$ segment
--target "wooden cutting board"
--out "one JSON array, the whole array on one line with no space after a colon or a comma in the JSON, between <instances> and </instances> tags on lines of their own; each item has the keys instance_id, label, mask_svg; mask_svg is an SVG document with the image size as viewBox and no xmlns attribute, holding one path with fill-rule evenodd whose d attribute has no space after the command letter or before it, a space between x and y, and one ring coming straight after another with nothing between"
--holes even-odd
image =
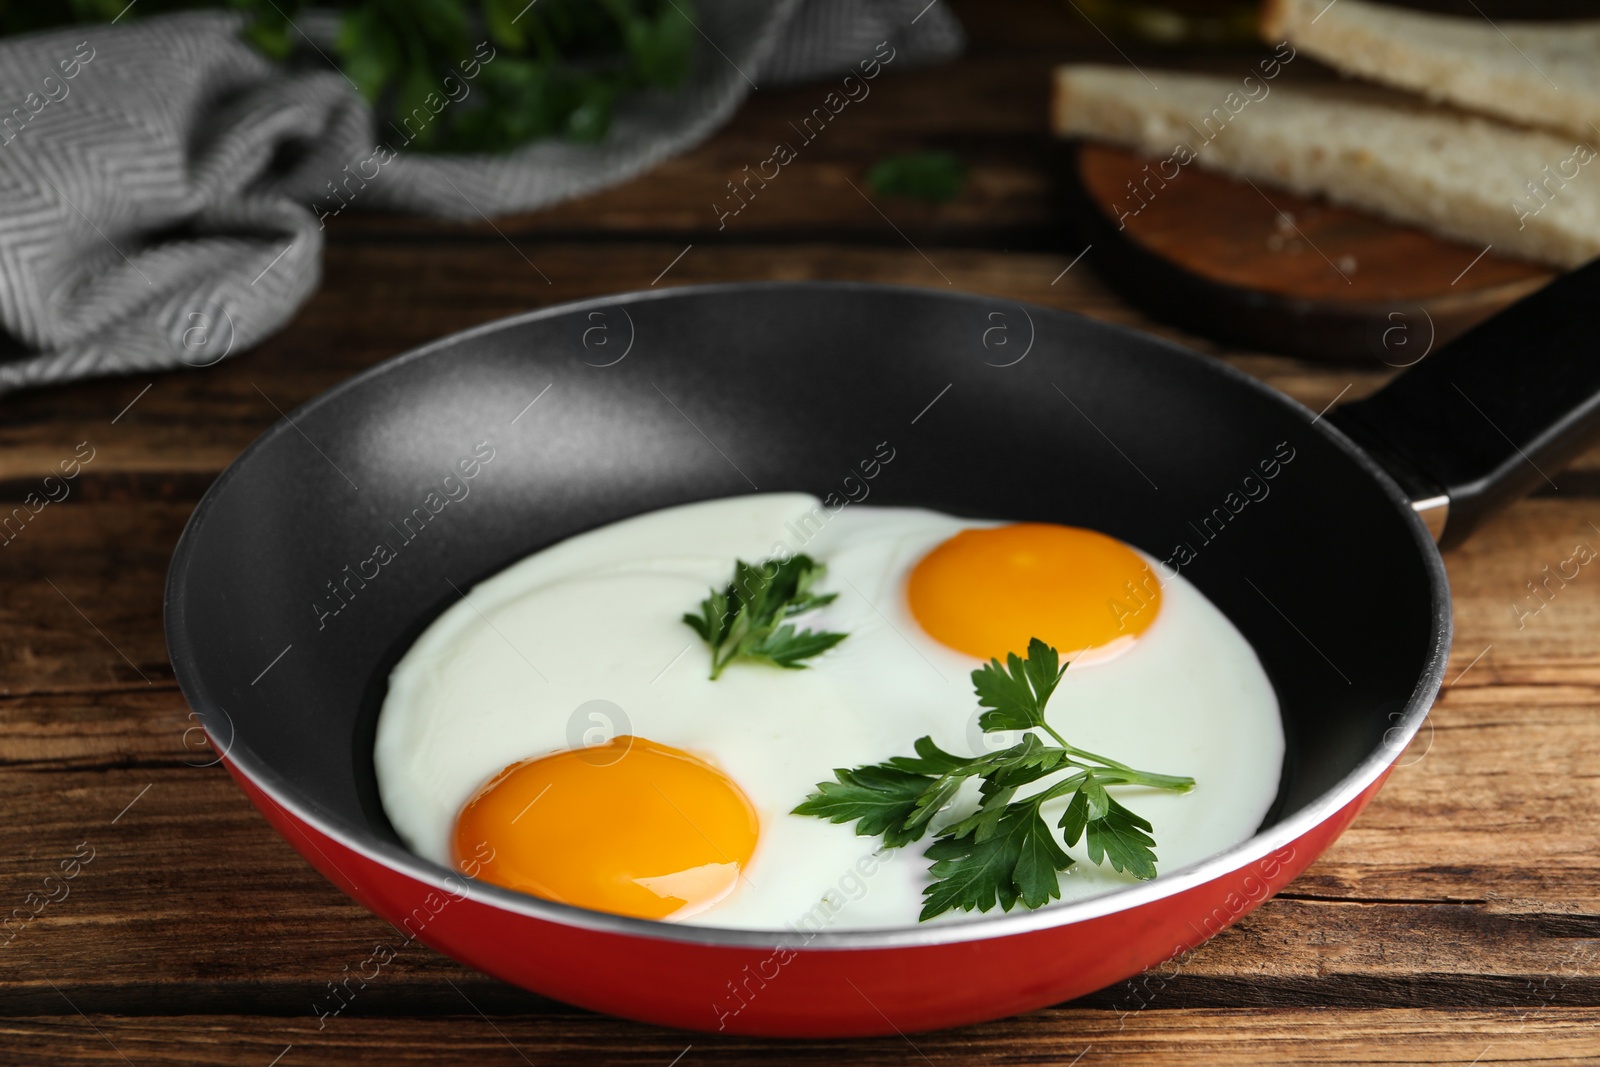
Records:
<instances>
[{"instance_id":1,"label":"wooden cutting board","mask_svg":"<svg viewBox=\"0 0 1600 1067\"><path fill-rule=\"evenodd\" d=\"M1407 365L1555 276L1550 269L1444 239L1358 211L1189 167L1164 183L1146 168L1152 161L1133 152L1089 142L1064 144L1061 169L1066 206L1091 248L1090 257L1107 281L1153 316L1221 342L1301 357Z\"/></svg>"}]
</instances>

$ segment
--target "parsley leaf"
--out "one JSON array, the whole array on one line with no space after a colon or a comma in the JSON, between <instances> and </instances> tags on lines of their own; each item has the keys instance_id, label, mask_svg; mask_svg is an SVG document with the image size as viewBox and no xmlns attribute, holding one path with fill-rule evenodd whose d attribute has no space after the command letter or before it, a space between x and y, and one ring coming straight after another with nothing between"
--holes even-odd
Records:
<instances>
[{"instance_id":1,"label":"parsley leaf","mask_svg":"<svg viewBox=\"0 0 1600 1067\"><path fill-rule=\"evenodd\" d=\"M748 654L755 658L767 659L781 667L790 668L798 667L800 660L816 656L835 645L847 635L840 633L832 633L803 630L797 631L793 625L784 624L776 631L753 646Z\"/></svg>"},{"instance_id":2,"label":"parsley leaf","mask_svg":"<svg viewBox=\"0 0 1600 1067\"><path fill-rule=\"evenodd\" d=\"M1012 881L1023 905L1032 910L1062 896L1057 873L1066 870L1075 862L1060 846L1035 805L1029 816L1022 820L1017 834L1018 860L1012 874Z\"/></svg>"},{"instance_id":3,"label":"parsley leaf","mask_svg":"<svg viewBox=\"0 0 1600 1067\"><path fill-rule=\"evenodd\" d=\"M925 902L919 918L924 921L950 909L988 911L998 903L1002 910L1011 910L1019 895L1012 879L1021 851L1012 833L991 835L980 842L974 833L957 837L942 837L929 846L924 854L933 862L930 869L935 881L924 889Z\"/></svg>"},{"instance_id":4,"label":"parsley leaf","mask_svg":"<svg viewBox=\"0 0 1600 1067\"><path fill-rule=\"evenodd\" d=\"M1083 834L1087 833L1086 847L1092 862L1099 864L1104 859L1118 872L1124 871L1142 879L1154 878L1155 872L1154 839L1150 836L1151 824L1112 798L1092 772L1087 772L1084 783L1074 795L1059 823L1067 844L1075 845Z\"/></svg>"},{"instance_id":5,"label":"parsley leaf","mask_svg":"<svg viewBox=\"0 0 1600 1067\"><path fill-rule=\"evenodd\" d=\"M917 809L917 802L933 780L930 776L900 770L888 764L849 769L835 769L836 781L819 783L816 792L794 810L796 814L812 815L837 823L858 819L854 831L861 836L881 836L888 847L897 847L921 838L925 823L907 830Z\"/></svg>"},{"instance_id":6,"label":"parsley leaf","mask_svg":"<svg viewBox=\"0 0 1600 1067\"><path fill-rule=\"evenodd\" d=\"M966 169L953 154L935 151L899 154L882 159L867 172L866 180L875 193L881 196L915 199L935 203L953 201L960 193L966 181Z\"/></svg>"},{"instance_id":7,"label":"parsley leaf","mask_svg":"<svg viewBox=\"0 0 1600 1067\"><path fill-rule=\"evenodd\" d=\"M1037 638L1030 640L1027 660L1023 660L1014 653L1008 653L1006 666L996 659L972 673L972 679L981 707L988 709L980 716L979 725L984 731L1023 730L1045 727L1044 708L1066 669L1055 650Z\"/></svg>"},{"instance_id":8,"label":"parsley leaf","mask_svg":"<svg viewBox=\"0 0 1600 1067\"><path fill-rule=\"evenodd\" d=\"M956 756L943 751L927 736L914 743L916 757L895 757L884 763L834 771L836 781L819 783L816 790L793 813L811 815L838 823L859 817L855 832L862 836L882 836L888 847L897 847L922 838L932 818L948 803L964 779L976 773L973 766L981 761Z\"/></svg>"},{"instance_id":9,"label":"parsley leaf","mask_svg":"<svg viewBox=\"0 0 1600 1067\"><path fill-rule=\"evenodd\" d=\"M681 617L710 647L712 654L711 678L716 680L731 661L742 658L770 663L781 668L803 669L803 661L827 651L848 636L843 633L799 629L785 620L831 603L838 594L816 594L812 588L825 572L825 566L803 554L783 560L772 559L755 565L736 560L733 579L720 590L714 588L700 604L699 613L687 613Z\"/></svg>"},{"instance_id":10,"label":"parsley leaf","mask_svg":"<svg viewBox=\"0 0 1600 1067\"><path fill-rule=\"evenodd\" d=\"M1020 900L1025 907L1036 908L1061 895L1057 874L1073 865L1073 859L1059 846L1034 802L1024 802L1006 807L989 834L973 831L957 836L942 836L924 853L934 862L930 869L935 881L924 889L924 905L919 919L925 920L953 908L986 912L997 904L1007 912Z\"/></svg>"},{"instance_id":11,"label":"parsley leaf","mask_svg":"<svg viewBox=\"0 0 1600 1067\"><path fill-rule=\"evenodd\" d=\"M854 820L857 835L881 837L886 847L900 847L932 834L934 840L925 851L933 881L924 889L923 921L950 910L1009 910L1018 903L1034 909L1060 897L1058 874L1075 863L1042 814L1043 804L1070 796L1058 823L1066 847L1083 840L1089 860L1145 880L1156 876L1156 858L1151 824L1110 796L1109 786L1136 785L1183 792L1195 784L1191 778L1141 771L1068 744L1045 720L1045 708L1066 670L1056 649L1034 638L1025 659L1010 653L1004 665L997 658L971 675L981 708L980 725L985 731L1027 731L1016 744L997 752L965 758L942 750L927 736L914 742L915 755L893 757L883 763L834 771L835 781L821 783L793 812L841 823ZM978 806L965 817L934 824L953 805L964 782L978 780ZM1018 800L1019 790L1057 775L1064 775ZM1040 730L1056 743L1050 744L1033 730Z\"/></svg>"},{"instance_id":12,"label":"parsley leaf","mask_svg":"<svg viewBox=\"0 0 1600 1067\"><path fill-rule=\"evenodd\" d=\"M925 774L946 774L968 766L975 761L971 758L957 756L942 750L932 741L931 737L925 736L914 742L915 757L894 757L888 763L898 768Z\"/></svg>"}]
</instances>

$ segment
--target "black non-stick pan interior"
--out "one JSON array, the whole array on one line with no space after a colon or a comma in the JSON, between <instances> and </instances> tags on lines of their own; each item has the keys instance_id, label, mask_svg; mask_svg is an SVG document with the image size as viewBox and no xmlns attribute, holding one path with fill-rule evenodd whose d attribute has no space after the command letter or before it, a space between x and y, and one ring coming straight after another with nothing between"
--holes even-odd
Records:
<instances>
[{"instance_id":1,"label":"black non-stick pan interior","mask_svg":"<svg viewBox=\"0 0 1600 1067\"><path fill-rule=\"evenodd\" d=\"M1279 817L1310 803L1377 748L1438 656L1449 612L1438 562L1397 493L1359 453L1289 401L1225 367L1159 341L1072 315L980 297L872 286L797 284L698 288L630 296L530 315L449 339L368 372L295 412L247 452L208 493L175 558L168 605L169 640L189 697L236 760L348 829L394 840L377 802L371 767L371 725L388 667L423 626L474 584L525 554L608 521L678 503L759 491L796 490L884 505L920 505L963 516L1070 523L1103 530L1167 561L1184 544L1181 569L1252 642L1278 691L1290 743ZM861 464L888 448L894 458L866 480ZM380 543L395 549L374 578L368 561ZM468 481L457 465L493 452Z\"/></svg>"}]
</instances>

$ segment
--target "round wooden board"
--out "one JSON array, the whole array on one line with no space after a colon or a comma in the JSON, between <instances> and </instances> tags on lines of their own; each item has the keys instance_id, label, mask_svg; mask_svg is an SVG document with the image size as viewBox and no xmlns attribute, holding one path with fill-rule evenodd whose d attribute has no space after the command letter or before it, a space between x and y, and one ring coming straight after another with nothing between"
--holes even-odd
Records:
<instances>
[{"instance_id":1,"label":"round wooden board","mask_svg":"<svg viewBox=\"0 0 1600 1067\"><path fill-rule=\"evenodd\" d=\"M1368 361L1404 366L1556 276L1550 269L1444 239L1358 211L1188 167L1164 181L1149 158L1100 144L1067 142L1062 163L1066 205L1092 249L1090 256L1106 279L1134 303L1156 317L1222 342L1308 358Z\"/></svg>"}]
</instances>

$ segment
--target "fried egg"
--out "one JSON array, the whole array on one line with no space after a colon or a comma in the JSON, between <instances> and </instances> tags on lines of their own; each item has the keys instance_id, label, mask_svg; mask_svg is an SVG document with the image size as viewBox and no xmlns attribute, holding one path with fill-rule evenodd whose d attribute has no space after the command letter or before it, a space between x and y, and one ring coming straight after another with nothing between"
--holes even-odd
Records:
<instances>
[{"instance_id":1,"label":"fried egg","mask_svg":"<svg viewBox=\"0 0 1600 1067\"><path fill-rule=\"evenodd\" d=\"M1226 617L1181 575L1160 575L1151 557L1100 532L1045 523L976 521L922 509L848 505L832 509L809 495L781 493L708 501L631 517L539 551L479 584L435 620L394 667L378 723L374 757L382 804L401 840L423 858L490 882L597 911L709 926L802 931L915 925L929 876L924 842L889 851L845 825L790 813L833 771L905 755L923 734L949 752L979 754L1018 739L980 730L971 671L1040 637L1072 662L1046 710L1051 724L1076 746L1198 783L1187 795L1123 786L1116 795L1153 824L1160 873L1176 871L1249 838L1277 795L1285 741L1275 693L1250 645ZM734 560L758 561L804 553L828 567L817 589L838 597L797 622L849 636L796 671L736 660L713 682L707 645L681 619L730 577ZM1081 841L1059 883L1068 902L1136 884L1132 877L1089 862ZM931 921L962 922L964 912Z\"/></svg>"}]
</instances>

